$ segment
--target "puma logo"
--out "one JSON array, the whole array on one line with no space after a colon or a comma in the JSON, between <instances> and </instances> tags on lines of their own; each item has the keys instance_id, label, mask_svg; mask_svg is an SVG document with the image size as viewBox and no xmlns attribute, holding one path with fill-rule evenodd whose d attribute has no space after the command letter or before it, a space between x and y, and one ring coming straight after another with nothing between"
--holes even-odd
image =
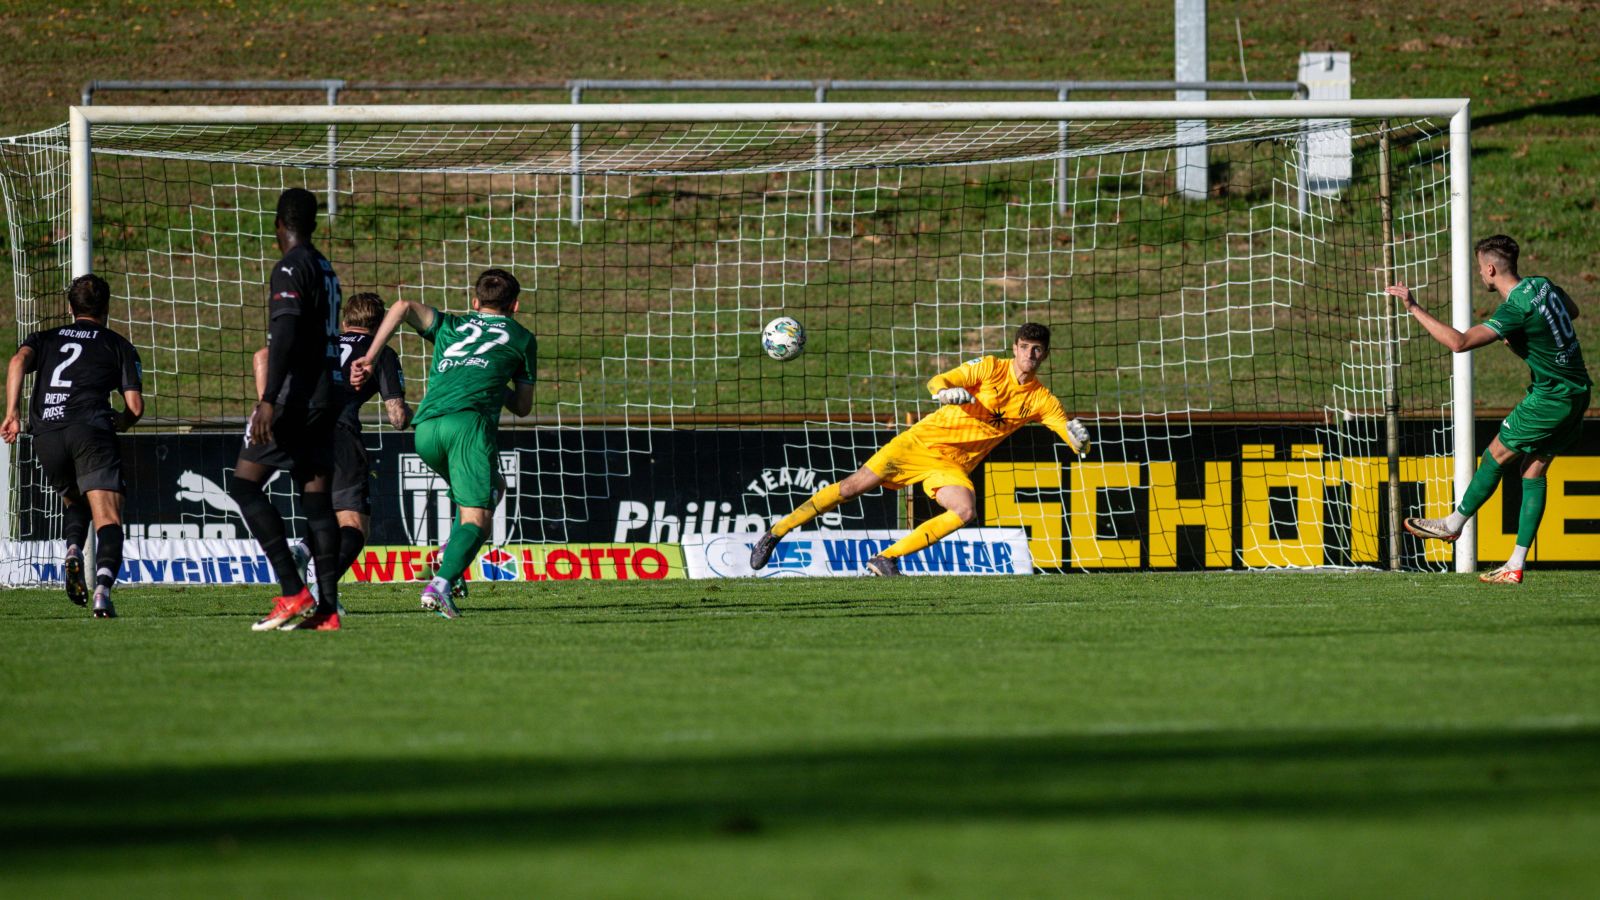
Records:
<instances>
[{"instance_id":1,"label":"puma logo","mask_svg":"<svg viewBox=\"0 0 1600 900\"><path fill-rule=\"evenodd\" d=\"M241 515L238 505L226 492L223 488L210 479L191 471L186 471L177 479L180 489L176 495L176 499L202 503L225 514Z\"/></svg>"},{"instance_id":2,"label":"puma logo","mask_svg":"<svg viewBox=\"0 0 1600 900\"><path fill-rule=\"evenodd\" d=\"M289 276L293 278L294 272L292 267L284 266L280 266L281 271L282 271Z\"/></svg>"}]
</instances>

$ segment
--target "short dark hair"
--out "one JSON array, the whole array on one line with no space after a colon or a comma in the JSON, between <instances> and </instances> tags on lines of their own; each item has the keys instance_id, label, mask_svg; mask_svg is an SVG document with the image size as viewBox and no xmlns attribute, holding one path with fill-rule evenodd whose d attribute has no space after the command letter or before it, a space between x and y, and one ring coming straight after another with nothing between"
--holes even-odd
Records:
<instances>
[{"instance_id":1,"label":"short dark hair","mask_svg":"<svg viewBox=\"0 0 1600 900\"><path fill-rule=\"evenodd\" d=\"M1519 244L1512 238L1503 234L1497 234L1479 240L1475 246L1475 254L1490 257L1496 265L1514 275L1518 273Z\"/></svg>"},{"instance_id":2,"label":"short dark hair","mask_svg":"<svg viewBox=\"0 0 1600 900\"><path fill-rule=\"evenodd\" d=\"M109 311L110 288L105 280L94 274L86 274L73 280L67 292L70 307L75 316L85 316L95 318L104 318Z\"/></svg>"},{"instance_id":3,"label":"short dark hair","mask_svg":"<svg viewBox=\"0 0 1600 900\"><path fill-rule=\"evenodd\" d=\"M316 195L303 188L288 188L281 193L277 205L276 219L290 232L306 236L313 234L317 225L316 218L319 204Z\"/></svg>"},{"instance_id":4,"label":"short dark hair","mask_svg":"<svg viewBox=\"0 0 1600 900\"><path fill-rule=\"evenodd\" d=\"M1032 322L1022 324L1017 330L1014 342L1023 340L1040 343L1048 350L1050 343L1051 334L1049 328L1041 324Z\"/></svg>"},{"instance_id":5,"label":"short dark hair","mask_svg":"<svg viewBox=\"0 0 1600 900\"><path fill-rule=\"evenodd\" d=\"M520 282L507 270L492 268L483 272L477 279L474 286L475 295L481 305L502 312L510 311L521 291Z\"/></svg>"},{"instance_id":6,"label":"short dark hair","mask_svg":"<svg viewBox=\"0 0 1600 900\"><path fill-rule=\"evenodd\" d=\"M362 292L353 295L344 301L343 320L346 326L371 329L377 327L382 321L385 311L385 304L376 292Z\"/></svg>"}]
</instances>

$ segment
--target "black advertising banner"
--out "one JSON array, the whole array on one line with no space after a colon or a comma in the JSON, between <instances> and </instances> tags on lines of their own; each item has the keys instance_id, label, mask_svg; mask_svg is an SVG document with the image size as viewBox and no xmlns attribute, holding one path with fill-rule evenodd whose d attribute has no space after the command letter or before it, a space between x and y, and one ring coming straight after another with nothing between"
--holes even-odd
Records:
<instances>
[{"instance_id":1,"label":"black advertising banner","mask_svg":"<svg viewBox=\"0 0 1600 900\"><path fill-rule=\"evenodd\" d=\"M814 447L819 435L795 430L716 430L639 432L554 430L500 432L500 467L508 492L494 513L493 543L678 543L687 535L763 531L773 517L786 513L831 480L822 470L807 464L813 456L847 470L864 462L875 448L869 441L854 451ZM126 434L121 440L128 493L125 515L130 538L243 539L250 536L226 487L240 448L239 434ZM412 434L387 432L365 436L372 463L372 525L368 545L437 545L448 532L453 516L447 485L415 454ZM26 473L18 499L20 540L58 537L45 512L52 508L32 461L24 457L18 465ZM896 497L879 491L822 520L830 527L889 528L896 526ZM285 515L295 514L291 478L284 472L269 483L267 492Z\"/></svg>"},{"instance_id":2,"label":"black advertising banner","mask_svg":"<svg viewBox=\"0 0 1600 900\"><path fill-rule=\"evenodd\" d=\"M1380 441L1331 443L1329 429L1297 424L1096 425L1089 457L1077 459L1046 429L1029 426L1010 438L971 474L978 493L977 525L1026 528L1034 563L1045 571L1387 565L1387 466ZM819 488L862 464L893 432L792 429L695 430L547 429L501 432L500 465L509 490L493 516L493 545L673 544L731 533L757 533ZM249 536L226 487L241 443L238 434L136 434L123 437L129 536L138 539L243 539ZM368 433L373 462L371 546L435 547L448 531L453 513L446 486L415 454L411 434ZM1595 565L1600 555L1600 429L1591 426L1580 445L1550 469L1547 510L1531 559L1537 565ZM1403 515L1443 515L1453 504L1453 462L1436 449L1437 425L1406 423L1401 465ZM1505 559L1514 541L1521 484L1512 476L1479 514L1479 558L1484 564ZM20 540L59 538L59 526L24 440L16 504ZM879 529L905 527L903 495L876 490L825 517L812 528ZM1406 567L1443 568L1454 558L1448 544L1425 545L1406 535L1401 548ZM267 492L287 515L295 514L289 477L282 475ZM917 488L912 513L918 523L936 510ZM1499 422L1479 423L1478 447L1486 446ZM1381 434L1381 428L1366 422L1364 433Z\"/></svg>"}]
</instances>

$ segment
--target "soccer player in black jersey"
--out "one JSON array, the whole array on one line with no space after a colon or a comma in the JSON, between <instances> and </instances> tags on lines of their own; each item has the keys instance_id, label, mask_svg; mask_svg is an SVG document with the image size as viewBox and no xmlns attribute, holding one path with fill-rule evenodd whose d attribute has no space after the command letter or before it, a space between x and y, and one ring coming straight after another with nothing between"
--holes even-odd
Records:
<instances>
[{"instance_id":1,"label":"soccer player in black jersey","mask_svg":"<svg viewBox=\"0 0 1600 900\"><path fill-rule=\"evenodd\" d=\"M24 374L37 373L30 405L30 431L39 465L63 501L66 548L64 576L68 598L80 607L88 603L82 551L92 518L97 530L93 615L97 618L115 618L110 592L121 566L123 545L122 512L124 488L116 432L128 430L143 414L141 367L138 351L123 337L106 326L110 297L108 282L90 273L73 280L67 295L73 323L30 335L9 362L6 415L0 426L0 438L14 444L20 432L19 402ZM121 392L125 409L114 414L107 397L112 391Z\"/></svg>"},{"instance_id":2,"label":"soccer player in black jersey","mask_svg":"<svg viewBox=\"0 0 1600 900\"><path fill-rule=\"evenodd\" d=\"M267 363L264 390L251 415L229 489L251 531L271 563L283 590L270 613L252 625L254 630L339 630L337 600L339 532L330 495L334 465L334 429L343 399L336 333L341 304L340 284L329 261L311 244L316 225L317 199L310 191L293 187L280 194L275 223L276 239L283 257L273 265L269 281ZM319 597L313 597L300 575L286 538L284 520L262 490L275 471L287 469L297 487L309 530L308 540L318 567Z\"/></svg>"},{"instance_id":3,"label":"soccer player in black jersey","mask_svg":"<svg viewBox=\"0 0 1600 900\"><path fill-rule=\"evenodd\" d=\"M345 380L344 401L334 433L334 466L332 500L339 528L338 570L341 577L358 556L370 531L370 504L371 461L363 441L360 409L376 394L381 395L389 424L398 431L407 428L414 413L405 400L405 384L400 360L392 348L384 348L374 369L374 376L359 389L349 386L350 362L365 357L372 344L372 331L381 323L386 309L380 295L366 291L349 297L343 305L343 330L338 336L339 363ZM267 350L263 348L254 354L257 392L265 390ZM301 568L311 559L310 546L301 543L291 548ZM313 594L321 593L315 584L310 585Z\"/></svg>"}]
</instances>

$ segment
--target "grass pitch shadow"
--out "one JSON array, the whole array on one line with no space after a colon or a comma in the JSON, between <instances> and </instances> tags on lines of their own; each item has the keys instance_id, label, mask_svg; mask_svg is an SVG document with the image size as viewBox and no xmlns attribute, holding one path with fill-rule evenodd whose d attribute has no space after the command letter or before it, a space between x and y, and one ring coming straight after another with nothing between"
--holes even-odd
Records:
<instances>
[{"instance_id":1,"label":"grass pitch shadow","mask_svg":"<svg viewBox=\"0 0 1600 900\"><path fill-rule=\"evenodd\" d=\"M614 841L677 834L747 836L773 829L826 828L845 823L903 820L1060 819L1113 816L1345 816L1448 815L1506 806L1590 808L1600 804L1600 728L1454 732L1189 733L920 741L887 746L795 752L590 759L467 758L291 760L248 766L180 767L0 778L0 856L13 866L49 865L52 846L149 847L271 846L328 840L343 846L423 841L444 833L455 843Z\"/></svg>"}]
</instances>

